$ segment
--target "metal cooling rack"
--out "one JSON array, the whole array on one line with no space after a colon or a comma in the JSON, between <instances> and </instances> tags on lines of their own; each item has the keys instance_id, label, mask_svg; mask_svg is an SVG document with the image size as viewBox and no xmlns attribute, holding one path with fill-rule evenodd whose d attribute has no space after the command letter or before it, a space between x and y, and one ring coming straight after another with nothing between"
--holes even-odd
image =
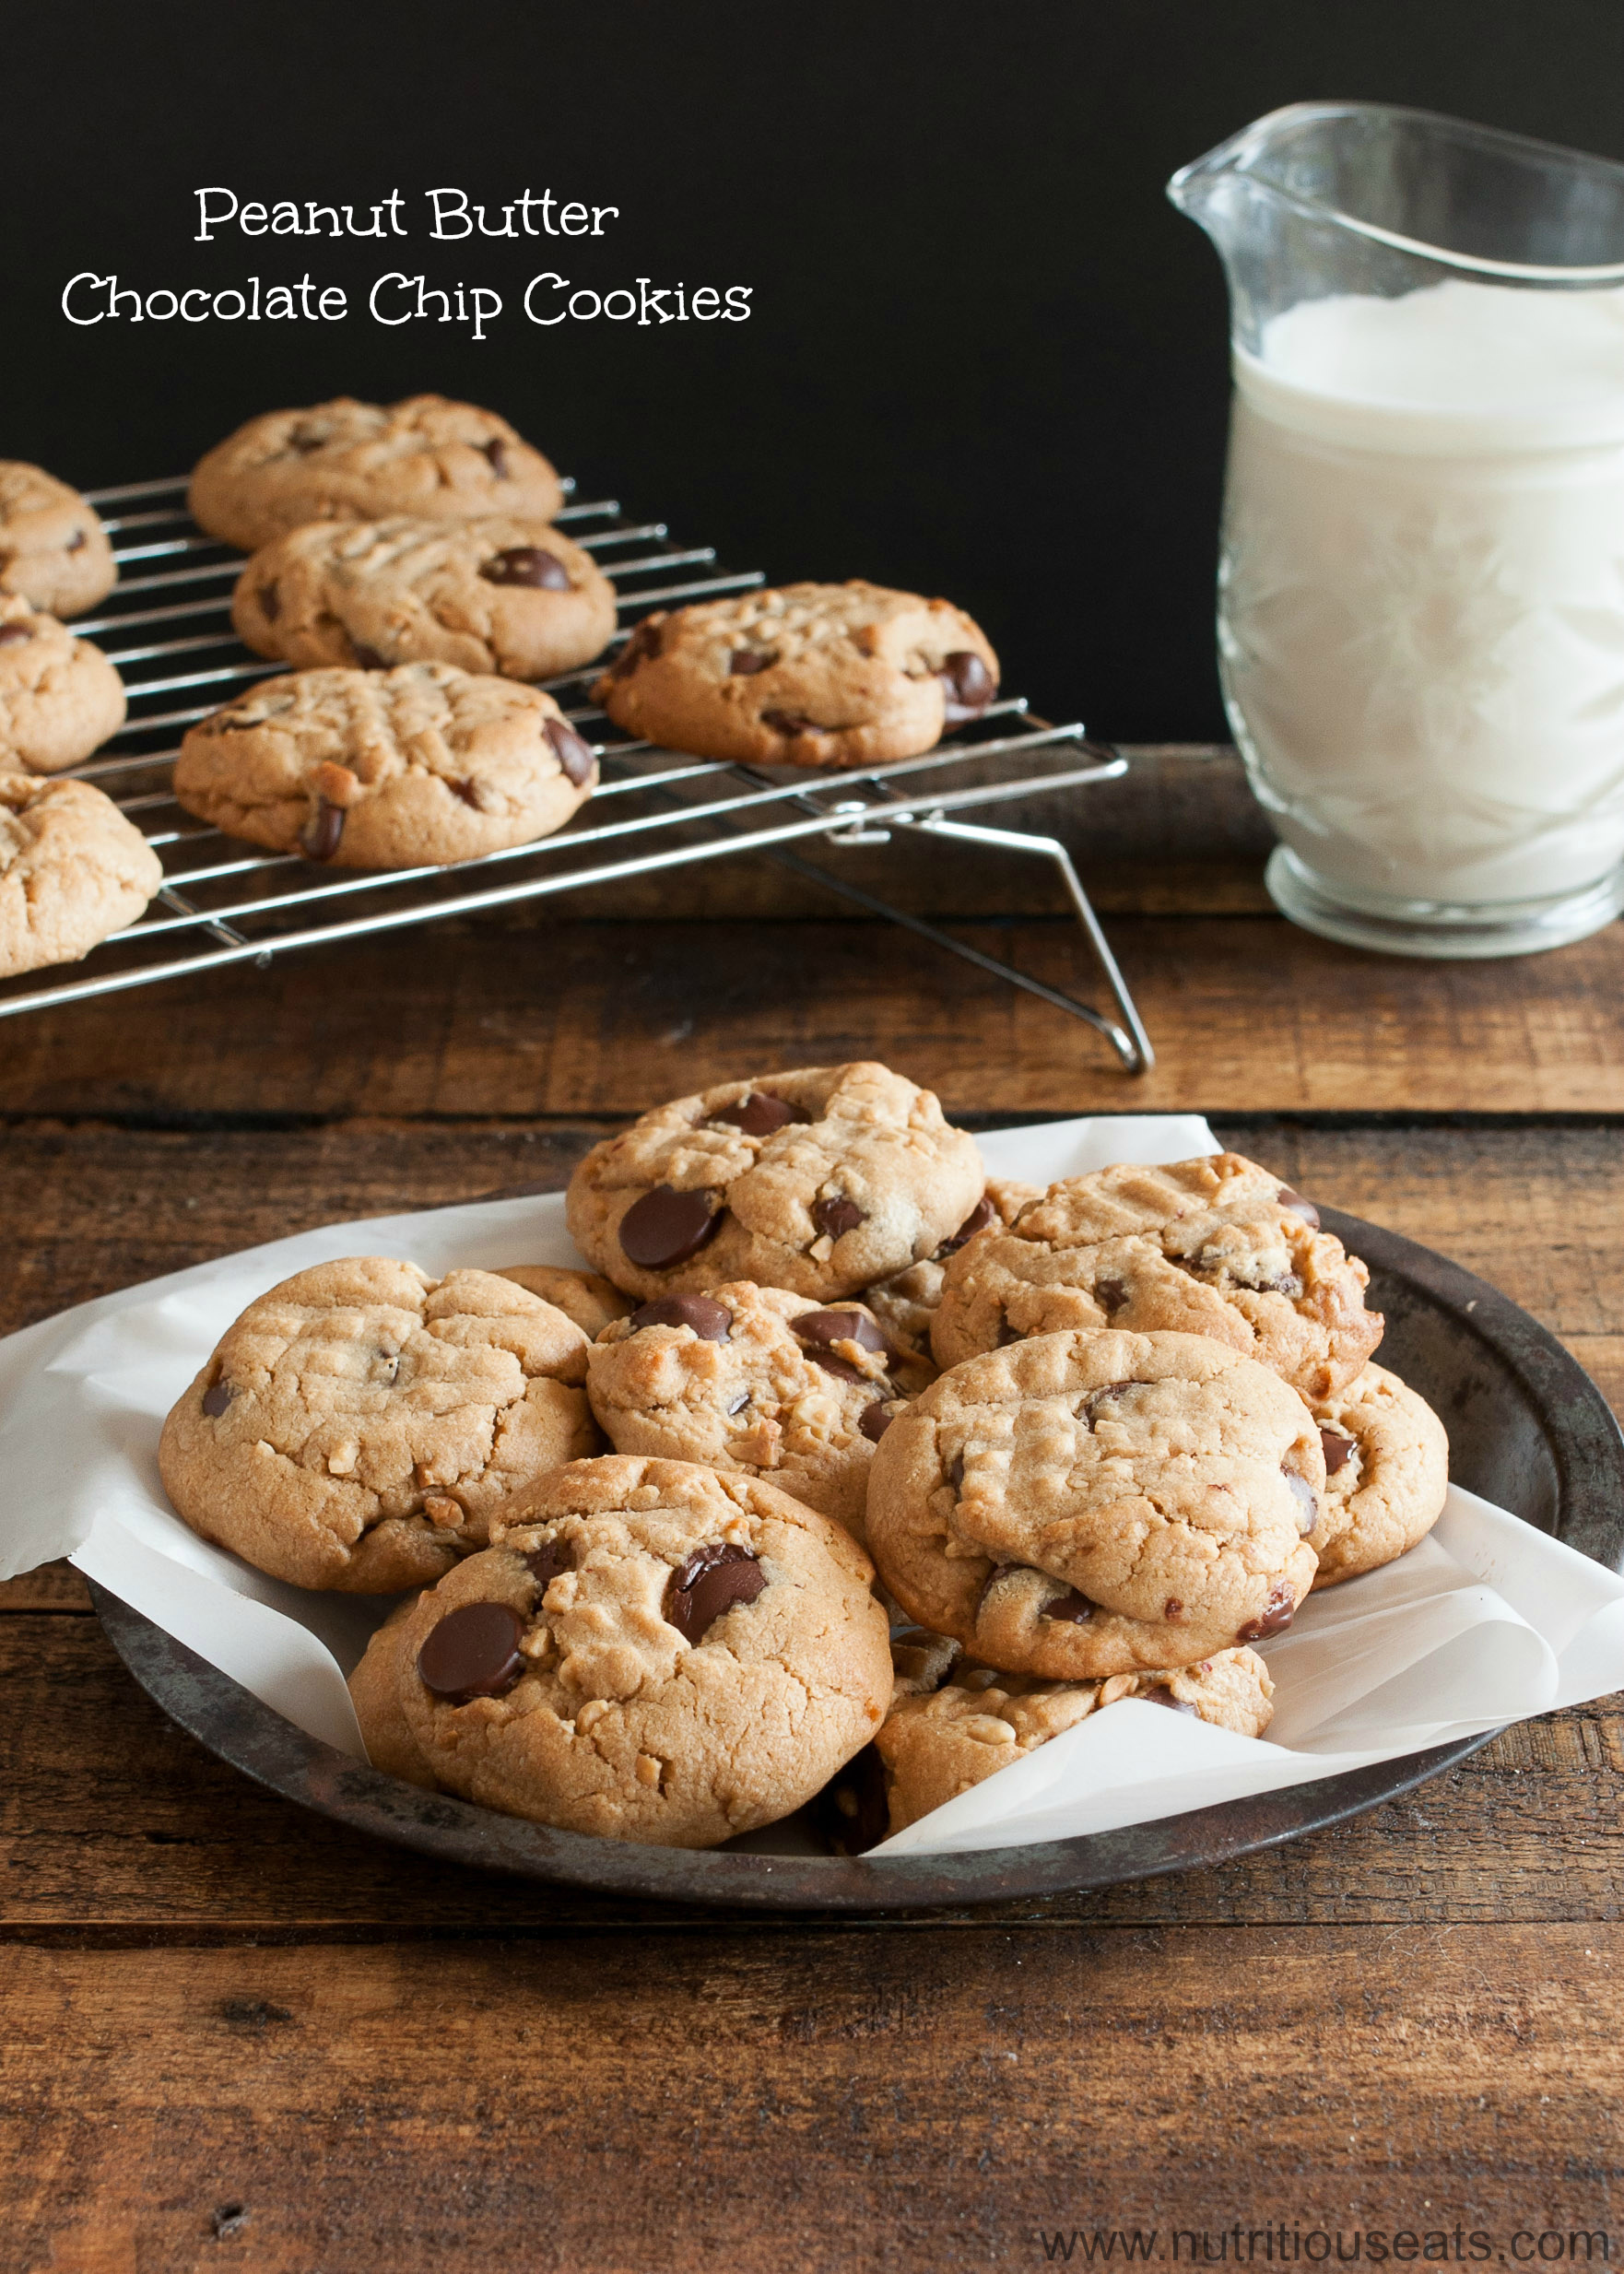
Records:
<instances>
[{"instance_id":1,"label":"metal cooling rack","mask_svg":"<svg viewBox=\"0 0 1624 2274\"><path fill-rule=\"evenodd\" d=\"M109 993L452 916L465 916L746 853L759 853L1084 1021L1107 1040L1126 1072L1147 1071L1154 1055L1139 1015L1063 842L955 817L1042 792L1118 779L1127 767L1120 753L1089 740L1080 723L1051 725L1007 698L922 758L831 774L712 763L623 738L588 698L603 662L544 684L600 754L601 786L564 830L544 840L452 866L385 872L336 871L242 844L195 820L173 800L174 736L257 679L288 668L250 654L229 627L229 599L243 559L198 530L185 513L183 476L87 492L113 539L122 579L101 613L71 628L98 641L124 677L130 714L117 736L73 773L105 789L160 854L166 880L145 917L58 976L0 983L0 1018ZM895 831L1032 855L1057 869L1118 1015L1113 1019L796 855L790 847L819 841L830 848L886 844ZM571 482L559 520L616 582L621 641L645 610L762 584L762 572L717 572L714 548L679 546L663 523L633 523L612 499L579 502Z\"/></svg>"}]
</instances>

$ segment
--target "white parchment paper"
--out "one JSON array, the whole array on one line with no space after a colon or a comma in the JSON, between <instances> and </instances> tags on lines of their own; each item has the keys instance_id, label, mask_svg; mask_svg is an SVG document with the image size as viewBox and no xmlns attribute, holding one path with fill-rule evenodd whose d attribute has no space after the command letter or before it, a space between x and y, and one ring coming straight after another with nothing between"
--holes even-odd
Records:
<instances>
[{"instance_id":1,"label":"white parchment paper","mask_svg":"<svg viewBox=\"0 0 1624 2274\"><path fill-rule=\"evenodd\" d=\"M1290 1630L1264 1649L1277 1687L1268 1738L1249 1740L1130 1700L1097 1714L877 1849L877 1855L1027 1844L1150 1820L1388 1759L1624 1687L1624 1581L1505 1513L1456 1488L1431 1538L1396 1564L1309 1599ZM344 1679L388 1608L385 1600L312 1593L268 1578L194 1537L170 1511L158 1479L157 1447L163 1417L233 1318L271 1284L315 1263L364 1253L411 1259L436 1275L455 1267L580 1262L566 1234L560 1196L480 1203L325 1227L102 1298L0 1341L0 1577L64 1555L311 1735L365 1758ZM981 1139L989 1172L1041 1184L1124 1160L1166 1161L1218 1149L1206 1122L1192 1116L1109 1117L1014 1128Z\"/></svg>"}]
</instances>

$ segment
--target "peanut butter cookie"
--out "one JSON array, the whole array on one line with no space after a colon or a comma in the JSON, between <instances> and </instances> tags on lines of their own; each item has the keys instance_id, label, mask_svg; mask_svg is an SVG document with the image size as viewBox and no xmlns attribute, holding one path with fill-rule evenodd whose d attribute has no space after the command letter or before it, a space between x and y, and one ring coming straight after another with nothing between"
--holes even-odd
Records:
<instances>
[{"instance_id":1,"label":"peanut butter cookie","mask_svg":"<svg viewBox=\"0 0 1624 2274\"><path fill-rule=\"evenodd\" d=\"M88 783L41 780L34 775L0 769L0 978L78 959L114 932L135 922L161 885L163 873L158 854L106 795Z\"/></svg>"},{"instance_id":2,"label":"peanut butter cookie","mask_svg":"<svg viewBox=\"0 0 1624 2274\"><path fill-rule=\"evenodd\" d=\"M0 598L0 766L23 765L37 772L58 772L82 762L124 724L126 708L124 686L116 668L95 644L76 637L53 615L36 612L24 598Z\"/></svg>"},{"instance_id":3,"label":"peanut butter cookie","mask_svg":"<svg viewBox=\"0 0 1624 2274\"><path fill-rule=\"evenodd\" d=\"M20 596L36 608L62 618L82 613L106 596L117 581L117 569L109 539L93 507L73 489L28 462L0 461L0 594Z\"/></svg>"},{"instance_id":4,"label":"peanut butter cookie","mask_svg":"<svg viewBox=\"0 0 1624 2274\"><path fill-rule=\"evenodd\" d=\"M1328 1586L1389 1562L1416 1545L1432 1527L1442 1511L1448 1489L1449 1444L1442 1421L1428 1403L1393 1373L1371 1363L1335 1397L1315 1407L1327 1476L1322 1524L1311 1539L1320 1558L1315 1587Z\"/></svg>"}]
</instances>

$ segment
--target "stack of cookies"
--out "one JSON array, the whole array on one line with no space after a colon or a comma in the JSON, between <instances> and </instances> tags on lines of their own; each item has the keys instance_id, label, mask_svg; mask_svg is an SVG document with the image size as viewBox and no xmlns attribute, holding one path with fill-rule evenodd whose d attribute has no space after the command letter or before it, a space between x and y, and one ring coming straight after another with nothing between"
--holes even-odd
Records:
<instances>
[{"instance_id":1,"label":"stack of cookies","mask_svg":"<svg viewBox=\"0 0 1624 2274\"><path fill-rule=\"evenodd\" d=\"M194 1528L284 1580L408 1597L374 1637L351 1685L373 1762L404 1778L569 1830L688 1847L719 1844L816 1802L834 1846L858 1853L1090 1714L1136 1698L1256 1737L1271 1713L1265 1646L1309 1594L1402 1555L1436 1522L1447 1485L1447 1441L1425 1401L1371 1361L1383 1324L1364 1304L1368 1275L1301 1199L1259 1165L1229 1152L1153 1169L1120 1166L1039 1189L987 1183L974 1138L947 1123L935 1096L881 1065L863 1062L734 1081L656 1109L589 1152L569 1187L568 1225L591 1271L524 1265L441 1277L376 1257L318 1267L268 1291L233 1326L166 1422L159 1460L172 1502Z\"/></svg>"}]
</instances>

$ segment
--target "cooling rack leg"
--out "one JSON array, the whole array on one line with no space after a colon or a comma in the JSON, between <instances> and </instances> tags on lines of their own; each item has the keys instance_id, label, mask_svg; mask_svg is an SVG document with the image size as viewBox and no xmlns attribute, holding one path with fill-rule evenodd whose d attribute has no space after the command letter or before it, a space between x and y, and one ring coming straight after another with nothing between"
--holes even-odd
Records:
<instances>
[{"instance_id":1,"label":"cooling rack leg","mask_svg":"<svg viewBox=\"0 0 1624 2274\"><path fill-rule=\"evenodd\" d=\"M1123 1022L1120 1026L1088 1005L831 874L826 869L782 851L770 855L779 864L1087 1023L1109 1043L1124 1071L1136 1076L1151 1070L1156 1055L1136 1005L1064 844L1058 840L948 821L943 817L926 817L916 822L888 822L888 827L906 826L929 834L1044 856L1059 868L1077 919L1108 984Z\"/></svg>"}]
</instances>

